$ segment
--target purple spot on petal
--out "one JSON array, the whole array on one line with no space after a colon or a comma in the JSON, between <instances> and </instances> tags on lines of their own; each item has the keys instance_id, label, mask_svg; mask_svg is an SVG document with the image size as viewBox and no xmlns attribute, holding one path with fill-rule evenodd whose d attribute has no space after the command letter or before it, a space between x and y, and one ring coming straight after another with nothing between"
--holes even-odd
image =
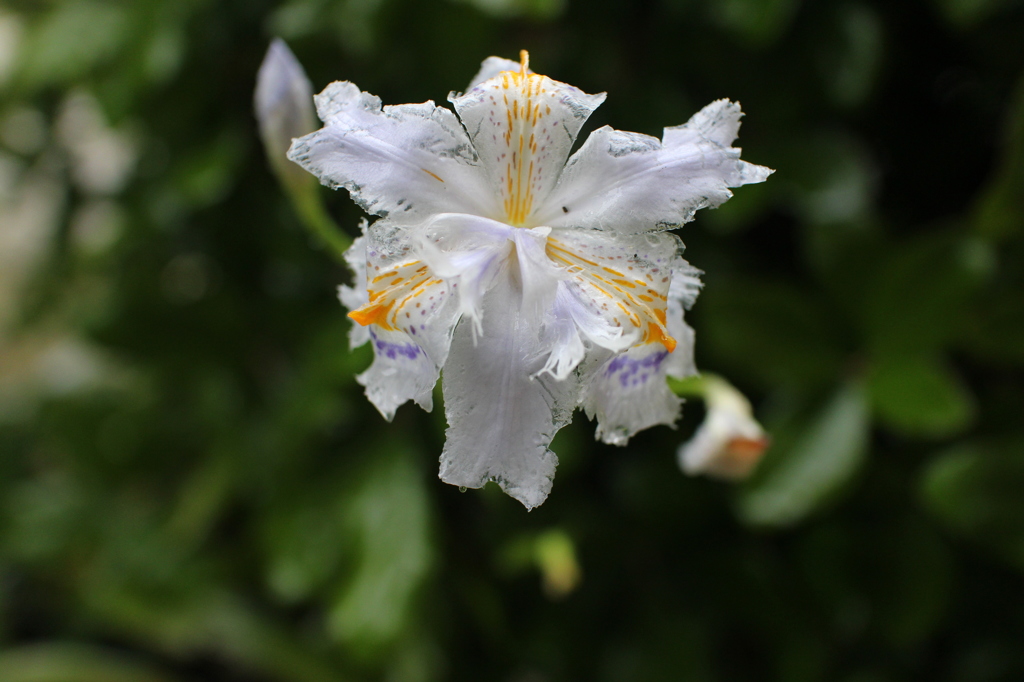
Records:
<instances>
[{"instance_id":1,"label":"purple spot on petal","mask_svg":"<svg viewBox=\"0 0 1024 682\"><path fill-rule=\"evenodd\" d=\"M608 378L617 374L620 385L624 388L645 383L651 374L657 370L668 355L667 350L662 350L638 359L633 358L624 353L612 359L606 367L604 373Z\"/></svg>"},{"instance_id":2,"label":"purple spot on petal","mask_svg":"<svg viewBox=\"0 0 1024 682\"><path fill-rule=\"evenodd\" d=\"M370 334L378 357L382 355L393 360L403 357L414 361L423 351L419 346L413 343L395 343L381 339L376 334L371 331Z\"/></svg>"}]
</instances>

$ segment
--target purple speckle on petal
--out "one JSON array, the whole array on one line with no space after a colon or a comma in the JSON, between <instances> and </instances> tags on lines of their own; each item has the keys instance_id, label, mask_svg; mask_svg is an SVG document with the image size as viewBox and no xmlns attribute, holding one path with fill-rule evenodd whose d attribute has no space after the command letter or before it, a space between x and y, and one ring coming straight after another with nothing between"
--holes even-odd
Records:
<instances>
[{"instance_id":1,"label":"purple speckle on petal","mask_svg":"<svg viewBox=\"0 0 1024 682\"><path fill-rule=\"evenodd\" d=\"M382 355L392 360L404 357L411 360L415 360L423 351L419 346L413 343L394 343L381 339L371 331L371 335L377 355Z\"/></svg>"},{"instance_id":2,"label":"purple speckle on petal","mask_svg":"<svg viewBox=\"0 0 1024 682\"><path fill-rule=\"evenodd\" d=\"M620 385L625 388L645 383L651 374L657 370L669 353L665 349L638 359L632 358L624 353L611 360L605 369L605 376L610 377L617 373Z\"/></svg>"}]
</instances>

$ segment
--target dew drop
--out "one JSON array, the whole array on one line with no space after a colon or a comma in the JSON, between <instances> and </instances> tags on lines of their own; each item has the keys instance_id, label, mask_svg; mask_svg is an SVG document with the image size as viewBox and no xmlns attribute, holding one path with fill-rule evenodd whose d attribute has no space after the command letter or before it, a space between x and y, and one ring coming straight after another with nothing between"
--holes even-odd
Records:
<instances>
[{"instance_id":1,"label":"dew drop","mask_svg":"<svg viewBox=\"0 0 1024 682\"><path fill-rule=\"evenodd\" d=\"M464 493L467 492L467 487L465 486L459 486L459 488L458 488L460 493Z\"/></svg>"}]
</instances>

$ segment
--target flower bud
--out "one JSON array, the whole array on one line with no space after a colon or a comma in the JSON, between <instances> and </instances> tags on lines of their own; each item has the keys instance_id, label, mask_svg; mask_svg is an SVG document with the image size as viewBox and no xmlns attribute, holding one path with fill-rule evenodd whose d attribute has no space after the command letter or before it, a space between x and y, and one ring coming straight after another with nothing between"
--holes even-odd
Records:
<instances>
[{"instance_id":1,"label":"flower bud","mask_svg":"<svg viewBox=\"0 0 1024 682\"><path fill-rule=\"evenodd\" d=\"M299 62L282 39L275 39L271 44L258 72L254 101L257 120L265 149L273 170L289 192L309 191L305 187L315 183L315 179L298 166L288 160L286 155L293 138L308 134L318 127L313 104L312 86Z\"/></svg>"},{"instance_id":2,"label":"flower bud","mask_svg":"<svg viewBox=\"0 0 1024 682\"><path fill-rule=\"evenodd\" d=\"M704 382L707 413L704 421L691 439L680 447L677 454L679 465L688 474L705 474L715 477L734 480L746 478L752 471L769 445L769 440L762 427L753 417L750 403L737 389L723 379L716 377L707 377Z\"/></svg>"}]
</instances>

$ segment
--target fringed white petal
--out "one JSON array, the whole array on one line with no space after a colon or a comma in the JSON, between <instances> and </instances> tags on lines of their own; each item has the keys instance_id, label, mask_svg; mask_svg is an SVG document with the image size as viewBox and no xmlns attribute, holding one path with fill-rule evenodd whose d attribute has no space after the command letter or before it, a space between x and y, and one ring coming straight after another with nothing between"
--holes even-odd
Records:
<instances>
[{"instance_id":1,"label":"fringed white petal","mask_svg":"<svg viewBox=\"0 0 1024 682\"><path fill-rule=\"evenodd\" d=\"M764 181L772 171L740 160L740 149L729 146L737 134L741 113L739 105L724 99L707 106L682 126L665 129L663 139L603 127L594 132L568 162L556 187L535 217L538 223L554 226L577 226L632 233L677 226L689 221L698 209L718 206L733 195L728 188Z\"/></svg>"},{"instance_id":2,"label":"fringed white petal","mask_svg":"<svg viewBox=\"0 0 1024 682\"><path fill-rule=\"evenodd\" d=\"M398 407L409 400L413 400L426 411L432 410L432 390L439 377L440 369L428 356L421 346L414 342L409 335L397 330L385 330L372 325L368 332L373 344L374 360L368 370L357 376L357 381L365 387L366 396L387 421L391 421Z\"/></svg>"},{"instance_id":3,"label":"fringed white petal","mask_svg":"<svg viewBox=\"0 0 1024 682\"><path fill-rule=\"evenodd\" d=\"M574 87L531 72L524 65L493 58L484 63L479 76L490 74L495 68L514 66L480 82L475 79L468 93L449 97L468 132L482 165L490 173L491 193L498 195L500 211L494 214L480 214L515 225L541 225L545 223L531 219L556 183L581 126L604 99L604 94L589 95Z\"/></svg>"},{"instance_id":4,"label":"fringed white petal","mask_svg":"<svg viewBox=\"0 0 1024 682\"><path fill-rule=\"evenodd\" d=\"M482 63L480 69L470 82L466 89L469 91L484 82L496 76L504 71L518 71L521 67L520 62L494 56L485 59ZM528 70L531 75L533 72Z\"/></svg>"},{"instance_id":5,"label":"fringed white petal","mask_svg":"<svg viewBox=\"0 0 1024 682\"><path fill-rule=\"evenodd\" d=\"M453 485L477 488L492 480L529 509L542 503L550 491L557 461L549 446L556 432L569 421L577 400L578 384L573 375L560 382L538 374L545 362L535 326L524 322L517 293L509 280L494 287L485 296L481 332L477 338L466 321L456 329L448 362L445 366L443 384L446 414L449 425L445 447L441 457L440 479Z\"/></svg>"},{"instance_id":6,"label":"fringed white petal","mask_svg":"<svg viewBox=\"0 0 1024 682\"><path fill-rule=\"evenodd\" d=\"M596 437L604 442L615 445L625 445L637 431L659 424L673 425L678 416L681 402L666 386L664 364L669 354L663 346L645 345L632 348L617 355L603 364L588 378L582 404L588 416L597 419Z\"/></svg>"},{"instance_id":7,"label":"fringed white petal","mask_svg":"<svg viewBox=\"0 0 1024 682\"><path fill-rule=\"evenodd\" d=\"M699 287L698 272L681 258L675 257L670 275L672 285L667 307L667 328L675 342L672 352L660 344L647 344L635 346L610 358L585 377L582 404L588 415L598 421L596 437L609 444L624 445L639 431L658 424L674 425L682 401L673 394L666 384L666 376L682 378L696 373L693 357L694 345L694 332L684 320L684 303L691 303Z\"/></svg>"},{"instance_id":8,"label":"fringed white petal","mask_svg":"<svg viewBox=\"0 0 1024 682\"><path fill-rule=\"evenodd\" d=\"M423 262L415 258L405 229L382 220L366 228L345 257L356 274L354 287L341 287L342 300L351 310L350 315L362 331L354 330L350 338L354 343L363 337L372 340L375 358L370 368L358 378L370 400L387 419L391 420L397 407L408 400L413 400L429 412L432 406L431 391L447 358L454 326L458 320L458 304L447 283L433 275Z\"/></svg>"},{"instance_id":9,"label":"fringed white petal","mask_svg":"<svg viewBox=\"0 0 1024 682\"><path fill-rule=\"evenodd\" d=\"M318 177L326 186L347 188L355 201L369 213L388 217L394 223L409 225L439 212L458 211L487 215L496 211L493 191L470 141L454 113L431 102L383 107L379 98L363 91L350 82L334 82L315 98L318 114L325 124L321 130L293 141L288 157Z\"/></svg>"},{"instance_id":10,"label":"fringed white petal","mask_svg":"<svg viewBox=\"0 0 1024 682\"><path fill-rule=\"evenodd\" d=\"M360 224L362 235L356 239L343 256L353 275L352 286L344 285L338 286L338 295L341 302L349 311L354 311L367 304L369 300L367 289L366 264L366 250L368 222L364 218ZM370 340L368 328L353 321L349 333L349 344L351 350L361 346Z\"/></svg>"},{"instance_id":11,"label":"fringed white petal","mask_svg":"<svg viewBox=\"0 0 1024 682\"><path fill-rule=\"evenodd\" d=\"M679 256L673 264L667 312L668 333L677 341L677 346L666 360L664 367L666 375L680 379L698 374L694 359L695 332L684 320L684 309L690 309L703 286L698 276L702 273Z\"/></svg>"}]
</instances>

